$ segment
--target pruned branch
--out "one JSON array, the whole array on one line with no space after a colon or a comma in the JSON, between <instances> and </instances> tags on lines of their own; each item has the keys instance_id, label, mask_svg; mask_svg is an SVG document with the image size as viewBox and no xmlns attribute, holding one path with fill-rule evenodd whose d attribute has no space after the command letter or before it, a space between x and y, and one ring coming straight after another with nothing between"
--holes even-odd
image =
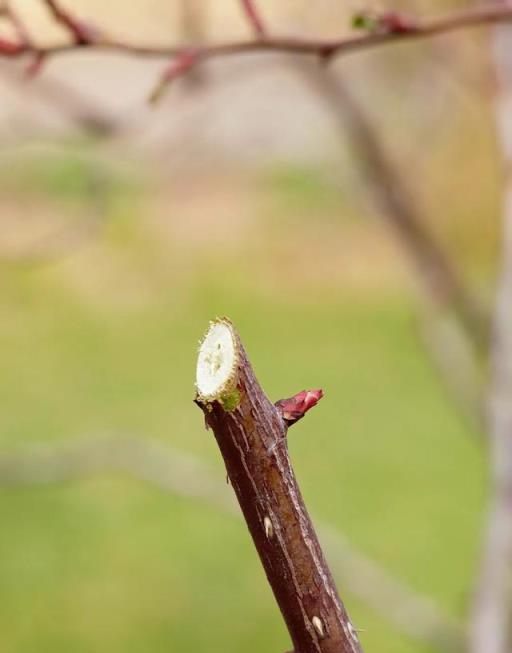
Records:
<instances>
[{"instance_id":1,"label":"pruned branch","mask_svg":"<svg viewBox=\"0 0 512 653\"><path fill-rule=\"evenodd\" d=\"M203 410L207 424L213 431L226 466L227 473L235 492L270 585L288 628L296 653L362 653L357 631L352 624L340 599L312 523L305 506L288 456L286 436L287 426L280 409L271 403L258 383L238 335L229 320L221 319L212 323L200 348L197 369L197 402Z\"/></svg>"}]
</instances>

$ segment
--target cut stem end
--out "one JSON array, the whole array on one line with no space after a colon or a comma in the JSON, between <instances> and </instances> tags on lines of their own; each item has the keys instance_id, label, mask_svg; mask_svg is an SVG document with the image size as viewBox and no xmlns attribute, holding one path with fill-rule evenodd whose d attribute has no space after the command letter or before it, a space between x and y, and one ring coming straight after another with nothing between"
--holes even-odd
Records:
<instances>
[{"instance_id":1,"label":"cut stem end","mask_svg":"<svg viewBox=\"0 0 512 653\"><path fill-rule=\"evenodd\" d=\"M231 397L236 390L238 378L238 355L237 338L232 323L226 318L218 318L211 322L209 328L200 344L196 370L196 378L197 400L203 403L215 401L222 401L227 397Z\"/></svg>"}]
</instances>

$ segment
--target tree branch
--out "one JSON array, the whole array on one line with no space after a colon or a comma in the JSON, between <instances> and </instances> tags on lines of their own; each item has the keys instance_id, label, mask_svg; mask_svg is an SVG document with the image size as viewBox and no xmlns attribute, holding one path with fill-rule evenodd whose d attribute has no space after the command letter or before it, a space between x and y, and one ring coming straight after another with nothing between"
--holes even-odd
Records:
<instances>
[{"instance_id":1,"label":"tree branch","mask_svg":"<svg viewBox=\"0 0 512 653\"><path fill-rule=\"evenodd\" d=\"M267 576L290 633L296 653L361 653L357 632L351 623L340 599L295 478L288 454L286 437L287 427L281 411L270 402L259 385L238 335L229 321L222 319L212 323L199 351L197 379L197 402L203 410L208 428L212 428L225 463L228 474Z\"/></svg>"},{"instance_id":2,"label":"tree branch","mask_svg":"<svg viewBox=\"0 0 512 653\"><path fill-rule=\"evenodd\" d=\"M491 485L481 567L473 605L470 626L470 653L509 653L512 646L512 119L511 115L512 97L512 29L508 27L497 30L494 43L495 65L498 84L497 109L497 127L505 165L505 180L503 204L503 221L502 260L495 307L491 353L491 380L488 396L488 418L490 442Z\"/></svg>"},{"instance_id":3,"label":"tree branch","mask_svg":"<svg viewBox=\"0 0 512 653\"><path fill-rule=\"evenodd\" d=\"M189 44L177 46L153 45L147 46L110 38L85 22L77 19L68 11L63 10L55 0L43 0L54 17L71 34L71 42L40 46L22 39L18 43L5 39L0 39L0 56L11 58L29 55L41 61L47 58L77 50L92 50L115 51L138 56L174 58L192 50L197 56L197 64L213 59L248 53L278 52L316 56L325 60L358 51L398 42L418 40L462 29L512 20L512 4L506 0L489 5L478 6L460 11L455 11L443 17L423 20L398 20L396 15L392 21L386 13L376 23L377 28L357 35L335 39L259 35L255 39L223 42L209 45ZM261 29L260 19L251 17L252 25ZM254 4L245 2L245 6L250 5L254 12ZM188 68L181 71L184 75Z\"/></svg>"},{"instance_id":4,"label":"tree branch","mask_svg":"<svg viewBox=\"0 0 512 653\"><path fill-rule=\"evenodd\" d=\"M429 231L426 220L389 154L378 132L364 108L356 99L345 82L328 69L312 70L300 65L298 69L325 102L344 131L353 149L380 213L394 231L416 272L417 285L437 312L453 311L461 325L461 337L478 344L486 343L489 329L488 317L480 304L464 282L460 273L447 254Z\"/></svg>"}]
</instances>

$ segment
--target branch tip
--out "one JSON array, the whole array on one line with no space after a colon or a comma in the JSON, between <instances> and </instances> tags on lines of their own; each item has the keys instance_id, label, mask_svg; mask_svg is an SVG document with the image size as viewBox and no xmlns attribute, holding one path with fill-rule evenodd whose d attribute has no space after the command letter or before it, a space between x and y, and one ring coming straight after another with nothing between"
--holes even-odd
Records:
<instances>
[{"instance_id":1,"label":"branch tip","mask_svg":"<svg viewBox=\"0 0 512 653\"><path fill-rule=\"evenodd\" d=\"M222 317L212 321L200 345L198 355L196 370L196 380L197 400L201 403L209 403L215 401L219 401L227 411L232 410L238 405L240 395L237 391L239 352L237 336L231 321L227 318Z\"/></svg>"},{"instance_id":2,"label":"branch tip","mask_svg":"<svg viewBox=\"0 0 512 653\"><path fill-rule=\"evenodd\" d=\"M159 81L150 95L148 99L149 103L153 105L160 101L168 88L173 81L187 72L197 64L199 60L199 54L197 49L195 50L185 50L175 56L171 63L163 72Z\"/></svg>"},{"instance_id":3,"label":"branch tip","mask_svg":"<svg viewBox=\"0 0 512 653\"><path fill-rule=\"evenodd\" d=\"M220 390L207 387L224 365L224 356L218 357L218 342L223 342L224 334L234 341L234 350L238 359L235 373L240 394L238 409L229 412L219 400L201 406L212 430L225 463L227 472L275 597L286 622L295 650L301 653L362 653L359 643L354 640L348 629L349 618L339 596L312 523L302 498L286 447L278 447L276 443L285 442L287 425L264 392L255 375L240 338L229 321L222 319L212 324L200 348L200 354L198 384L200 390L218 394ZM293 403L295 411L302 414L316 403L324 393L320 390L304 391L282 404ZM223 385L224 379L211 385ZM298 419L297 415L289 414L290 419Z\"/></svg>"}]
</instances>

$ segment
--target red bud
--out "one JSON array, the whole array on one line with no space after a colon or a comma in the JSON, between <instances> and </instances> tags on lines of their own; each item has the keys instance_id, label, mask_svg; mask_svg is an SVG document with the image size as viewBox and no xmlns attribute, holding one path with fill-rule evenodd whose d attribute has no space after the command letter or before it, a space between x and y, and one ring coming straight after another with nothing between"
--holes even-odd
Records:
<instances>
[{"instance_id":1,"label":"red bud","mask_svg":"<svg viewBox=\"0 0 512 653\"><path fill-rule=\"evenodd\" d=\"M406 34L417 30L417 24L407 15L397 12L389 11L380 15L377 20L377 28L387 33L398 34Z\"/></svg>"},{"instance_id":2,"label":"red bud","mask_svg":"<svg viewBox=\"0 0 512 653\"><path fill-rule=\"evenodd\" d=\"M323 389L317 389L315 390L304 390L289 398L280 400L275 405L280 411L284 420L289 424L293 424L304 416L307 411L316 405L323 396Z\"/></svg>"}]
</instances>

